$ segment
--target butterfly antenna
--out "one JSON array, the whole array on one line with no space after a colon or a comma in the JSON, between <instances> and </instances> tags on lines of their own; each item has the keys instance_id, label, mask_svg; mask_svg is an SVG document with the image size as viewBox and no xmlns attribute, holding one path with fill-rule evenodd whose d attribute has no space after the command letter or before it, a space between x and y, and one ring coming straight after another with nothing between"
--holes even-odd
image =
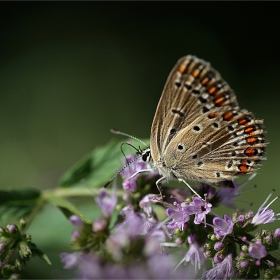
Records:
<instances>
[{"instance_id":1,"label":"butterfly antenna","mask_svg":"<svg viewBox=\"0 0 280 280\"><path fill-rule=\"evenodd\" d=\"M103 187L106 188L119 174L131 164L137 160L139 160L137 159L141 156L137 156L139 157L136 157L132 160L128 162L127 163L127 164L116 173Z\"/></svg>"},{"instance_id":2,"label":"butterfly antenna","mask_svg":"<svg viewBox=\"0 0 280 280\"><path fill-rule=\"evenodd\" d=\"M135 140L141 143L147 147L148 147L148 145L138 138L123 132L113 129L110 130L110 131L115 134L117 134L121 135L126 136Z\"/></svg>"}]
</instances>

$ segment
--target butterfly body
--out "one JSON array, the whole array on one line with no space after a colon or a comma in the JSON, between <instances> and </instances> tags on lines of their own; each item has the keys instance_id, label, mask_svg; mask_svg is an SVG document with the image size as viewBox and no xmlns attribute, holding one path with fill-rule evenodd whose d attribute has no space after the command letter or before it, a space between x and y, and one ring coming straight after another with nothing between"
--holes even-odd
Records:
<instances>
[{"instance_id":1,"label":"butterfly body","mask_svg":"<svg viewBox=\"0 0 280 280\"><path fill-rule=\"evenodd\" d=\"M189 180L197 181L220 186L228 186L237 175L253 173L260 161L265 160L264 151L266 145L262 125L263 121L255 119L253 115L246 110L241 110L238 105L235 94L229 86L221 77L219 73L211 67L209 63L190 55L180 59L174 67L167 80L155 114L151 129L150 148L145 151L151 153L143 159L150 162L156 167L163 176L160 181L175 179L180 181Z\"/></svg>"}]
</instances>

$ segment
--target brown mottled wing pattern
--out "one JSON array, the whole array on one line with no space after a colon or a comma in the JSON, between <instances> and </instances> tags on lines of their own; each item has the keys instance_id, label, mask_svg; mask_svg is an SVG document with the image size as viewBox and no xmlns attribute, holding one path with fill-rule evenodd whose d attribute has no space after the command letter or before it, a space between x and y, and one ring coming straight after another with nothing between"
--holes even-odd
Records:
<instances>
[{"instance_id":1,"label":"brown mottled wing pattern","mask_svg":"<svg viewBox=\"0 0 280 280\"><path fill-rule=\"evenodd\" d=\"M156 110L151 129L151 138L150 143L151 153L154 161L159 161L162 157L164 152L171 141L175 137L184 129L200 116L205 113L219 107L226 106L235 110L239 110L235 95L227 83L223 80L218 72L212 68L209 63L190 55L179 60L172 70L168 78Z\"/></svg>"},{"instance_id":2,"label":"brown mottled wing pattern","mask_svg":"<svg viewBox=\"0 0 280 280\"><path fill-rule=\"evenodd\" d=\"M166 164L168 168L172 169L176 177L209 183L218 183L233 179L236 175L252 173L261 160L265 160L264 151L266 144L264 140L264 136L262 126L263 121L255 119L250 112L243 110L236 111L228 107L224 107L222 111L219 107L201 115L190 124L179 132L177 136L171 141L166 150L164 158Z\"/></svg>"}]
</instances>

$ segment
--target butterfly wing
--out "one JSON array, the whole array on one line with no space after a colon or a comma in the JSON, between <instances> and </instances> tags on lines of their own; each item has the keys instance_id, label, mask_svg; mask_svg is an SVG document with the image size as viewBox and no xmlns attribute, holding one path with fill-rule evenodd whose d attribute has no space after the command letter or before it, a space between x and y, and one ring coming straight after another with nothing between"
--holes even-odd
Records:
<instances>
[{"instance_id":1,"label":"butterfly wing","mask_svg":"<svg viewBox=\"0 0 280 280\"><path fill-rule=\"evenodd\" d=\"M245 174L253 172L261 160L265 159L264 154L266 145L262 125L263 121L255 119L251 113L246 110L234 110L228 106L221 108L216 108L199 116L190 124L181 130L168 146L165 153L164 160L167 169L172 170L173 175L178 178L187 179L204 182L210 184L223 182L232 180L236 175L244 173Z\"/></svg>"},{"instance_id":2,"label":"butterfly wing","mask_svg":"<svg viewBox=\"0 0 280 280\"><path fill-rule=\"evenodd\" d=\"M151 154L154 162L158 162L162 160L163 154L169 144L174 137L179 134L181 130L185 128L203 114L213 109L227 106L235 110L239 110L235 95L227 83L223 80L218 72L212 68L209 63L190 55L179 60L172 70L168 78L156 110L151 129L151 138L150 142Z\"/></svg>"}]
</instances>

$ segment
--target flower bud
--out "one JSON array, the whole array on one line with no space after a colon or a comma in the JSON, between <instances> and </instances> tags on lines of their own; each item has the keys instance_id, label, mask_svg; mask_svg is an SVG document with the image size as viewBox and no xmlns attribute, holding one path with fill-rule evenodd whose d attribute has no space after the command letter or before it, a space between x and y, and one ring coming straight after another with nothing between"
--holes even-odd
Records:
<instances>
[{"instance_id":1,"label":"flower bud","mask_svg":"<svg viewBox=\"0 0 280 280\"><path fill-rule=\"evenodd\" d=\"M280 228L276 228L278 229L275 229L274 233L274 237L278 238L280 241Z\"/></svg>"},{"instance_id":2,"label":"flower bud","mask_svg":"<svg viewBox=\"0 0 280 280\"><path fill-rule=\"evenodd\" d=\"M107 222L103 217L99 217L98 219L93 222L92 227L93 232L100 232L105 230L107 226Z\"/></svg>"},{"instance_id":3,"label":"flower bud","mask_svg":"<svg viewBox=\"0 0 280 280\"><path fill-rule=\"evenodd\" d=\"M240 267L244 269L244 268L248 268L250 265L250 264L249 260L242 260L240 263Z\"/></svg>"},{"instance_id":4,"label":"flower bud","mask_svg":"<svg viewBox=\"0 0 280 280\"><path fill-rule=\"evenodd\" d=\"M83 222L77 215L73 215L71 216L70 216L69 220L73 226L78 227L82 227L84 223Z\"/></svg>"},{"instance_id":5,"label":"flower bud","mask_svg":"<svg viewBox=\"0 0 280 280\"><path fill-rule=\"evenodd\" d=\"M219 251L223 249L224 245L222 242L216 242L214 245L214 249L217 251Z\"/></svg>"},{"instance_id":6,"label":"flower bud","mask_svg":"<svg viewBox=\"0 0 280 280\"><path fill-rule=\"evenodd\" d=\"M18 231L17 226L13 224L9 224L8 226L7 224L7 228L10 233L16 233Z\"/></svg>"}]
</instances>

